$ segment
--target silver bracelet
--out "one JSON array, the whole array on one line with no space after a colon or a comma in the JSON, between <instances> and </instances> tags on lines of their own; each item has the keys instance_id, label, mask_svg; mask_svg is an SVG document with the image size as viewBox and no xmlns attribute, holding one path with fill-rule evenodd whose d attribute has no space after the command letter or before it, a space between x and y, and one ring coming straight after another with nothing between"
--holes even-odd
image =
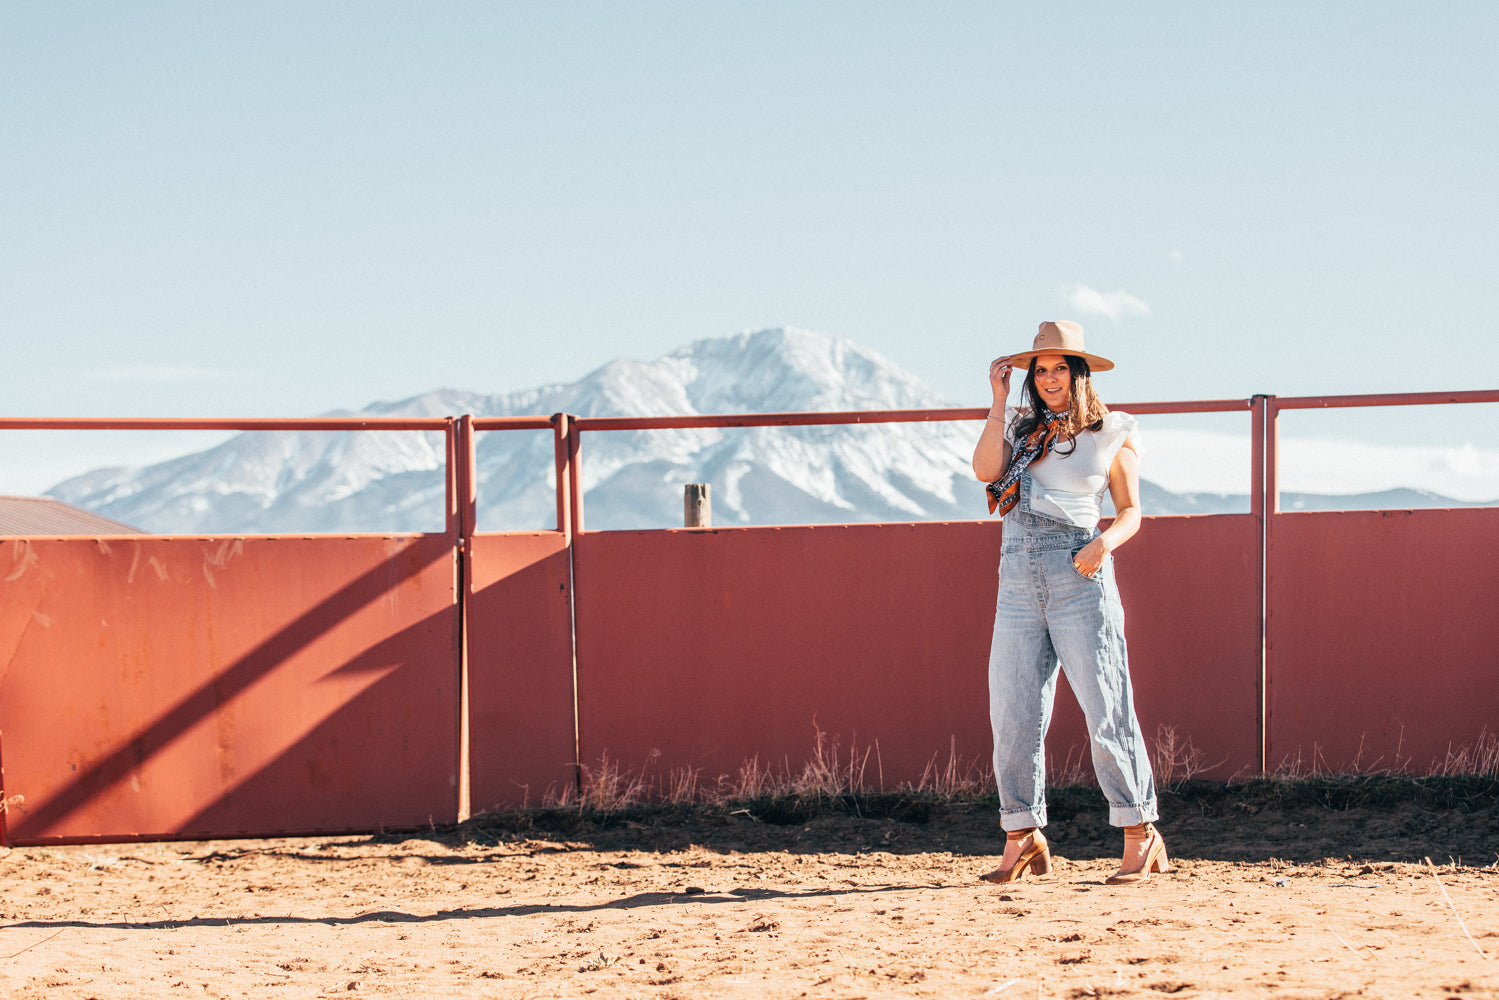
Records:
<instances>
[{"instance_id":1,"label":"silver bracelet","mask_svg":"<svg viewBox=\"0 0 1499 1000\"><path fill-rule=\"evenodd\" d=\"M999 417L990 414L986 416L986 420L992 420L997 422L1004 423L1003 418Z\"/></svg>"}]
</instances>

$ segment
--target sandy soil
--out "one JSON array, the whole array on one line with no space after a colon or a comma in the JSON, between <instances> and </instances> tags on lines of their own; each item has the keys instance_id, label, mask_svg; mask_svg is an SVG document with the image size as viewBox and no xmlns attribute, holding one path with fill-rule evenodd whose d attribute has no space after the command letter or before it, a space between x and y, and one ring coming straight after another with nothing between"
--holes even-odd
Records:
<instances>
[{"instance_id":1,"label":"sandy soil","mask_svg":"<svg viewBox=\"0 0 1499 1000\"><path fill-rule=\"evenodd\" d=\"M1118 845L1091 803L1055 809L1050 834L1058 859L1052 874L1001 888L976 881L1002 850L992 809L982 804L888 809L904 818L823 814L792 823L722 810L633 814L600 827L563 814L480 819L459 827L406 835L0 849L0 995L7 998L312 997L373 994L409 997L1147 997L1499 997L1499 802L1492 797L1446 805L1285 803L1228 790L1201 798L1168 798L1161 825L1173 854L1173 870L1131 890L1104 886Z\"/></svg>"}]
</instances>

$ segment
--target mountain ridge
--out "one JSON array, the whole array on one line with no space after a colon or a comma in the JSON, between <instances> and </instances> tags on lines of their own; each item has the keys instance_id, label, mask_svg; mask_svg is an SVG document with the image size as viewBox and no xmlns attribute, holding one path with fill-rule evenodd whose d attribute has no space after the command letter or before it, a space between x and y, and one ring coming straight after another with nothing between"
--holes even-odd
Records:
<instances>
[{"instance_id":1,"label":"mountain ridge","mask_svg":"<svg viewBox=\"0 0 1499 1000\"><path fill-rule=\"evenodd\" d=\"M715 525L971 519L987 516L983 490L968 468L975 430L962 421L596 432L585 436L580 465L588 529L672 527L680 524L683 483L710 483ZM100 468L58 483L46 495L149 531L177 534L437 531L443 528L445 441L437 432L304 432L250 431L203 451L140 468ZM581 416L667 416L703 414L947 408L953 405L920 379L849 340L789 326L696 340L655 360L613 359L571 383L553 383L494 395L451 387L327 415L441 417L467 413L480 417L570 413ZM548 529L555 524L553 443L550 431L481 431L476 446L480 531ZM1248 510L1248 497L1207 493L1173 494L1146 480L1141 492L1150 513L1216 513ZM1285 494L1282 509L1330 509L1321 503L1361 499ZM1421 506L1465 504L1406 490Z\"/></svg>"},{"instance_id":2,"label":"mountain ridge","mask_svg":"<svg viewBox=\"0 0 1499 1000\"><path fill-rule=\"evenodd\" d=\"M590 528L666 526L680 520L681 482L714 482L715 519L721 524L957 517L982 506L956 502L960 484L982 504L980 489L966 469L969 435L954 426L917 424L900 427L819 427L607 432L588 436L581 468ZM59 483L47 495L153 530L178 533L441 530L443 436L429 432L244 432L213 448L142 468L100 468ZM698 340L653 361L615 358L573 383L555 383L493 395L448 387L338 415L443 416L466 412L480 417L568 413L583 416L658 416L706 413L928 408L950 405L921 380L845 338L783 327ZM476 449L481 529L549 528L555 512L551 436L544 432L485 432Z\"/></svg>"}]
</instances>

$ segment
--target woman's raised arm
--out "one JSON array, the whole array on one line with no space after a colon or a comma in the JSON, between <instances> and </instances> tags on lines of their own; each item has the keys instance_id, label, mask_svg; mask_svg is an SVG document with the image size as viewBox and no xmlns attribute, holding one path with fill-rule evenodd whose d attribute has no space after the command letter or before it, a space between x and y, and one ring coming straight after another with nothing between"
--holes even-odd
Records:
<instances>
[{"instance_id":1,"label":"woman's raised arm","mask_svg":"<svg viewBox=\"0 0 1499 1000\"><path fill-rule=\"evenodd\" d=\"M988 417L974 452L972 467L977 479L986 483L998 480L1009 465L1011 448L1004 436L1005 404L1007 400L1012 369L1006 357L991 362L989 377L993 399Z\"/></svg>"}]
</instances>

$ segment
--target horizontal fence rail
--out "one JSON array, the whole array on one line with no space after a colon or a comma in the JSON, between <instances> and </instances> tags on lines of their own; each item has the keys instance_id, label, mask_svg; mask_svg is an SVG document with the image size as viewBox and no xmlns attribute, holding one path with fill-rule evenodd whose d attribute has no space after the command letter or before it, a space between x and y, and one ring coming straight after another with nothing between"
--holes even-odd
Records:
<instances>
[{"instance_id":1,"label":"horizontal fence rail","mask_svg":"<svg viewBox=\"0 0 1499 1000\"><path fill-rule=\"evenodd\" d=\"M640 417L574 417L573 422L581 431L594 431L723 427L800 426L847 424L852 425L897 422L955 421L984 419L991 410L987 407L949 408L867 411L795 411L778 413L693 415ZM1231 412L1250 409L1252 399L1222 400L1114 404L1113 408L1136 414L1165 413Z\"/></svg>"},{"instance_id":2,"label":"horizontal fence rail","mask_svg":"<svg viewBox=\"0 0 1499 1000\"><path fill-rule=\"evenodd\" d=\"M1270 397L1277 409L1299 409L1421 405L1436 405L1499 402L1499 390L1475 390L1458 392L1428 392L1387 394L1290 397Z\"/></svg>"},{"instance_id":3,"label":"horizontal fence rail","mask_svg":"<svg viewBox=\"0 0 1499 1000\"><path fill-rule=\"evenodd\" d=\"M0 801L0 844L362 830L460 820L474 811L572 800L611 767L659 793L731 791L749 764L783 776L834 756L862 788L891 788L983 772L989 751L984 673L1002 523L992 520L584 532L582 512L582 435L592 432L982 420L988 408L618 417L553 416L310 419L0 418L0 430L436 431L445 434L446 524L442 533L383 537L0 537ZM1157 764L1216 779L1249 773L1369 770L1441 771L1491 735L1499 699L1490 680L1499 627L1489 612L1499 570L1470 556L1499 536L1499 509L1280 512L1277 468L1278 416L1282 410L1499 402L1499 390L1116 404L1133 414L1246 413L1251 424L1250 514L1154 516L1118 560L1142 724L1176 755ZM475 439L478 433L541 430L554 434L556 528L534 531L478 532ZM1082 762L1087 741L1077 707L1061 692L1047 744L1057 773Z\"/></svg>"},{"instance_id":4,"label":"horizontal fence rail","mask_svg":"<svg viewBox=\"0 0 1499 1000\"><path fill-rule=\"evenodd\" d=\"M446 483L445 532L456 538L461 535L458 504L459 479L467 470L455 455L459 419L452 417L336 417L302 418L118 418L0 417L0 430L44 431L48 430L103 431L141 430L274 432L279 431L304 432L419 431L444 433L446 441L445 477ZM541 426L550 426L550 422L543 420Z\"/></svg>"},{"instance_id":5,"label":"horizontal fence rail","mask_svg":"<svg viewBox=\"0 0 1499 1000\"><path fill-rule=\"evenodd\" d=\"M238 431L316 431L403 430L444 431L455 418L411 418L401 417L379 418L357 417L335 418L34 418L0 417L0 430L215 430Z\"/></svg>"},{"instance_id":6,"label":"horizontal fence rail","mask_svg":"<svg viewBox=\"0 0 1499 1000\"><path fill-rule=\"evenodd\" d=\"M983 420L989 412L988 407L966 407L867 411L795 411L775 413L616 417L570 417L570 488L571 532L583 531L583 512L580 468L581 434L585 432L847 425L858 426L875 424ZM1178 414L1250 411L1259 397L1240 399L1115 404L1112 408L1136 414ZM1263 428L1256 424L1255 441L1258 450ZM1257 467L1254 480L1257 485L1261 472Z\"/></svg>"}]
</instances>

